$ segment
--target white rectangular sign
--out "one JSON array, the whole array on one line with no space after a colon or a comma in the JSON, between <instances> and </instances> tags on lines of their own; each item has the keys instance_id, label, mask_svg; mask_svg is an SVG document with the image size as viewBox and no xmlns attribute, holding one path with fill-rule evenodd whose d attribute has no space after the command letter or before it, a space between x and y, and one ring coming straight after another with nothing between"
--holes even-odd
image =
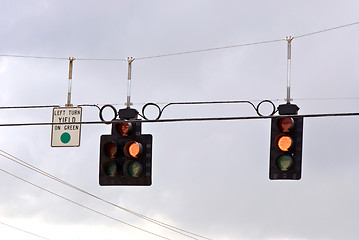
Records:
<instances>
[{"instance_id":1,"label":"white rectangular sign","mask_svg":"<svg viewBox=\"0 0 359 240\"><path fill-rule=\"evenodd\" d=\"M82 107L58 107L53 109L52 123L53 123L52 127L51 146L54 147L79 147L80 145L81 124L73 124L76 122L81 122L82 114Z\"/></svg>"}]
</instances>

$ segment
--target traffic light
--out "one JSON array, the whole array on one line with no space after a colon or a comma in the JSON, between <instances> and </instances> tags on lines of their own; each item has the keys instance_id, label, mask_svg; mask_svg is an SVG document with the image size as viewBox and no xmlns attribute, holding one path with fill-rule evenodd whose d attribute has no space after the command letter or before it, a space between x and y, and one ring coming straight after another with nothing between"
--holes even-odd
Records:
<instances>
[{"instance_id":1,"label":"traffic light","mask_svg":"<svg viewBox=\"0 0 359 240\"><path fill-rule=\"evenodd\" d=\"M302 155L302 147L303 125L303 117L291 116L287 116L281 117L272 118L271 127L271 136L270 159L270 167L269 178L272 180L282 179L295 180L299 180L301 177Z\"/></svg>"},{"instance_id":2,"label":"traffic light","mask_svg":"<svg viewBox=\"0 0 359 240\"><path fill-rule=\"evenodd\" d=\"M141 123L135 123L120 121L112 122L112 135L102 135L100 142L100 155L99 178L99 183L101 186L110 185L132 185L147 186L151 185L152 155L152 135L149 134L141 135Z\"/></svg>"}]
</instances>

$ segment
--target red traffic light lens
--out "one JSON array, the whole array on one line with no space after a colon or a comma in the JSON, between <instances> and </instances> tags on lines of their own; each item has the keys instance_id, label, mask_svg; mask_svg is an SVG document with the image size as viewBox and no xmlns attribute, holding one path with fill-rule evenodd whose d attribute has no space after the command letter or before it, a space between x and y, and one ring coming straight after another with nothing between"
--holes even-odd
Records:
<instances>
[{"instance_id":1,"label":"red traffic light lens","mask_svg":"<svg viewBox=\"0 0 359 240\"><path fill-rule=\"evenodd\" d=\"M280 137L279 135L277 142L277 146L280 150L285 152L289 151L289 150L292 146L293 145L293 141L291 137L286 135L281 135Z\"/></svg>"},{"instance_id":2,"label":"red traffic light lens","mask_svg":"<svg viewBox=\"0 0 359 240\"><path fill-rule=\"evenodd\" d=\"M293 159L288 155L280 155L282 156L278 157L277 162L277 167L282 171L287 171L292 167L293 163Z\"/></svg>"},{"instance_id":3,"label":"red traffic light lens","mask_svg":"<svg viewBox=\"0 0 359 240\"><path fill-rule=\"evenodd\" d=\"M127 136L131 133L132 129L132 124L130 123L121 123L117 124L117 129L120 135L123 136Z\"/></svg>"},{"instance_id":4,"label":"red traffic light lens","mask_svg":"<svg viewBox=\"0 0 359 240\"><path fill-rule=\"evenodd\" d=\"M133 141L126 143L124 149L125 154L129 157L137 158L141 155L143 148L141 143Z\"/></svg>"},{"instance_id":5,"label":"red traffic light lens","mask_svg":"<svg viewBox=\"0 0 359 240\"><path fill-rule=\"evenodd\" d=\"M104 149L106 155L111 158L115 158L115 157L117 153L117 144L114 142L109 142L105 144Z\"/></svg>"},{"instance_id":6,"label":"red traffic light lens","mask_svg":"<svg viewBox=\"0 0 359 240\"><path fill-rule=\"evenodd\" d=\"M287 117L279 119L279 122L278 122L280 130L283 132L288 132L293 128L294 124L294 119L290 117Z\"/></svg>"},{"instance_id":7,"label":"red traffic light lens","mask_svg":"<svg viewBox=\"0 0 359 240\"><path fill-rule=\"evenodd\" d=\"M128 172L131 177L140 177L141 173L142 175L143 169L143 165L136 161L131 162L128 166Z\"/></svg>"}]
</instances>

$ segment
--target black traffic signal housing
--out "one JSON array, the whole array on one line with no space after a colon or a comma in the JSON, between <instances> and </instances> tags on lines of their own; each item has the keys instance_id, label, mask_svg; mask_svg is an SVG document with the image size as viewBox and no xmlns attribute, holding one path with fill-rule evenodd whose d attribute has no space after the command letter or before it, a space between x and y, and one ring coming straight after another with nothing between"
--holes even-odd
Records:
<instances>
[{"instance_id":1,"label":"black traffic signal housing","mask_svg":"<svg viewBox=\"0 0 359 240\"><path fill-rule=\"evenodd\" d=\"M301 178L302 158L302 150L303 128L303 117L293 116L280 116L278 117L272 118L271 125L271 134L270 157L270 163L269 178L272 180L298 180Z\"/></svg>"},{"instance_id":2,"label":"black traffic signal housing","mask_svg":"<svg viewBox=\"0 0 359 240\"><path fill-rule=\"evenodd\" d=\"M152 184L151 176L152 168L152 135L148 134L141 135L141 123L125 121L124 120L112 122L112 131L111 135L102 135L100 142L100 155L99 178L99 183L101 186L114 185L126 185L149 186Z\"/></svg>"}]
</instances>

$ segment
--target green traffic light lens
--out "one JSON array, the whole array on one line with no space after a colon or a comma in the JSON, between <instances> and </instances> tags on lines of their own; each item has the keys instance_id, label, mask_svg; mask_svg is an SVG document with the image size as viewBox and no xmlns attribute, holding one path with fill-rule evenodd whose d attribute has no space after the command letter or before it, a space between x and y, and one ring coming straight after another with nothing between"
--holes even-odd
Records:
<instances>
[{"instance_id":1,"label":"green traffic light lens","mask_svg":"<svg viewBox=\"0 0 359 240\"><path fill-rule=\"evenodd\" d=\"M278 168L282 171L287 171L292 167L293 163L293 158L288 155L281 155L277 160L277 164Z\"/></svg>"},{"instance_id":2,"label":"green traffic light lens","mask_svg":"<svg viewBox=\"0 0 359 240\"><path fill-rule=\"evenodd\" d=\"M107 174L109 177L113 177L116 176L117 170L117 166L115 162L108 162L110 163L106 164L105 169L106 176Z\"/></svg>"},{"instance_id":3,"label":"green traffic light lens","mask_svg":"<svg viewBox=\"0 0 359 240\"><path fill-rule=\"evenodd\" d=\"M131 177L138 177L142 174L143 170L142 164L136 161L134 161L132 162L128 165L128 172Z\"/></svg>"}]
</instances>

